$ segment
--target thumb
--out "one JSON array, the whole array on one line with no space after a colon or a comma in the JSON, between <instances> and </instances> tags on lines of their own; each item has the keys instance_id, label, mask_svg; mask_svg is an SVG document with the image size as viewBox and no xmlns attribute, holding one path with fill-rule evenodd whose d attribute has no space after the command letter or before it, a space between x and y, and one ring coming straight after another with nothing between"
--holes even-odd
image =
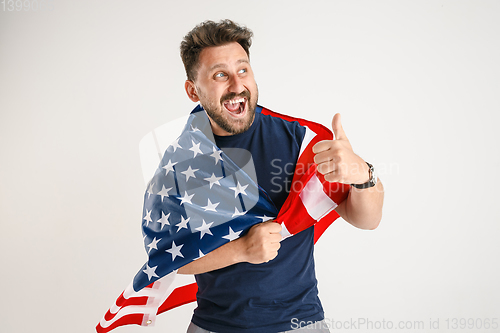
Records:
<instances>
[{"instance_id":1,"label":"thumb","mask_svg":"<svg viewBox=\"0 0 500 333\"><path fill-rule=\"evenodd\" d=\"M347 137L345 133L341 124L341 117L340 113L336 113L338 114L335 114L332 120L332 128L335 138L333 139L338 140L347 140Z\"/></svg>"}]
</instances>

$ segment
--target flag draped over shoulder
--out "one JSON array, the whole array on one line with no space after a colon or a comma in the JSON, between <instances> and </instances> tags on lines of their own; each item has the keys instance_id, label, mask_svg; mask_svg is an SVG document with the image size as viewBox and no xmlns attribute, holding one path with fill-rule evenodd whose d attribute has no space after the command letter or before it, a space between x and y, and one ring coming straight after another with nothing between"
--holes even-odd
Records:
<instances>
[{"instance_id":1,"label":"flag draped over shoulder","mask_svg":"<svg viewBox=\"0 0 500 333\"><path fill-rule=\"evenodd\" d=\"M312 148L319 141L332 139L332 133L320 124L279 114L262 107L262 114L278 117L290 121L297 121L306 128L289 195L279 212L264 190L258 186L250 153L243 150L236 152L245 156L246 164L238 166L221 150L217 147L205 112L192 112L182 133L167 149L154 176L148 184L144 199L142 226L145 247L148 254L148 260L95 328L98 333L108 332L119 326L134 324L146 326L154 324L157 315L170 309L196 300L197 286L192 276L176 275L176 270L217 248L243 235L252 226L263 221L273 219L282 225L282 237L287 238L315 224L315 242L329 225L339 216L334 209L348 196L349 185L327 182L316 170Z\"/></svg>"}]
</instances>

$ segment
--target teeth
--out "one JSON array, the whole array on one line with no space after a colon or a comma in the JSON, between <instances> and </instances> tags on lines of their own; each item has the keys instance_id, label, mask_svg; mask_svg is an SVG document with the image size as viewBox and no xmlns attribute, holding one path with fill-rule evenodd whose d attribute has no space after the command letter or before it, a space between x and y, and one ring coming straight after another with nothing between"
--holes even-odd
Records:
<instances>
[{"instance_id":1,"label":"teeth","mask_svg":"<svg viewBox=\"0 0 500 333\"><path fill-rule=\"evenodd\" d=\"M232 100L228 101L229 104L242 103L246 100L243 98L241 98L237 100Z\"/></svg>"}]
</instances>

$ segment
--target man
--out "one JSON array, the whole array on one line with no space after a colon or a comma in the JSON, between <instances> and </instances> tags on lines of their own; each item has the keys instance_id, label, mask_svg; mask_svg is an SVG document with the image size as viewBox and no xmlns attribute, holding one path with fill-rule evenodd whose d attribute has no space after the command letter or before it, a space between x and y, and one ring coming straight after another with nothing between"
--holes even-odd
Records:
<instances>
[{"instance_id":1,"label":"man","mask_svg":"<svg viewBox=\"0 0 500 333\"><path fill-rule=\"evenodd\" d=\"M188 332L285 332L298 327L292 325L292 318L301 322L321 322L324 318L323 310L319 299L314 269L313 250L313 226L281 242L280 225L270 220L254 226L243 236L220 247L201 258L178 269L179 274L195 274L198 285L198 306L195 310ZM283 172L276 174L277 167L284 171L284 166L296 163L306 128L296 123L261 114L257 105L258 91L249 59L252 32L228 20L217 22L207 21L197 26L186 35L181 45L181 54L187 74L185 89L189 98L194 102L199 102L208 116L217 146L222 149L239 148L249 151L256 166L258 185L267 192L279 210L288 196L286 189L293 175ZM336 139L318 142L313 149L318 170L327 181L352 185L347 198L335 210L345 220L355 226L364 229L375 229L381 220L383 197L383 186L374 176L372 167L353 152L352 148L342 128L339 113L333 117L332 127ZM314 325L308 332L329 332ZM264 139L279 144L271 145L265 143Z\"/></svg>"}]
</instances>

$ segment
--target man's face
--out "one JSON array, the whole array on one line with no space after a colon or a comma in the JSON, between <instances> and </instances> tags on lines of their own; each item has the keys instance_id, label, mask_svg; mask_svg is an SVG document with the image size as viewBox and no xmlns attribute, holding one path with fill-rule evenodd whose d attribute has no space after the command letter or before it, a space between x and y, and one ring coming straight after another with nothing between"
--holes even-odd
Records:
<instances>
[{"instance_id":1,"label":"man's face","mask_svg":"<svg viewBox=\"0 0 500 333\"><path fill-rule=\"evenodd\" d=\"M239 44L235 42L221 46L205 48L199 56L199 65L195 82L186 81L186 90L190 99L196 102L199 101L208 114L214 134L223 136L241 133L247 130L251 125L254 119L258 96L257 87L247 54Z\"/></svg>"}]
</instances>

